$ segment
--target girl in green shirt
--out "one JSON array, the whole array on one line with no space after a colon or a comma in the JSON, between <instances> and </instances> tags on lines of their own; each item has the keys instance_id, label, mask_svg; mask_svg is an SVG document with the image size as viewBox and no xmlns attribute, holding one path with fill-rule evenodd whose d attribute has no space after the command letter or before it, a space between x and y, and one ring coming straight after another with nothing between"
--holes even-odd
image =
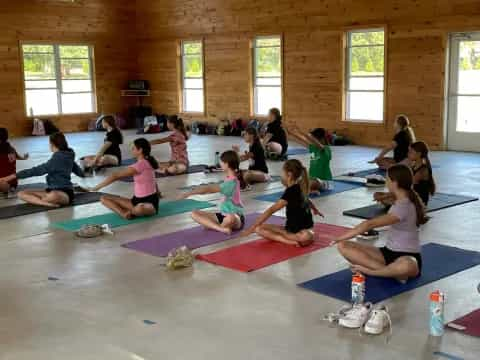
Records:
<instances>
[{"instance_id":1,"label":"girl in green shirt","mask_svg":"<svg viewBox=\"0 0 480 360\"><path fill-rule=\"evenodd\" d=\"M329 182L333 179L330 167L330 163L332 156L331 149L327 142L325 129L321 128L315 129L309 133L305 133L296 127L292 127L287 130L289 135L290 135L297 141L308 149L310 153L310 163L309 167L310 187L311 193L316 193L330 189L329 188Z\"/></svg>"}]
</instances>

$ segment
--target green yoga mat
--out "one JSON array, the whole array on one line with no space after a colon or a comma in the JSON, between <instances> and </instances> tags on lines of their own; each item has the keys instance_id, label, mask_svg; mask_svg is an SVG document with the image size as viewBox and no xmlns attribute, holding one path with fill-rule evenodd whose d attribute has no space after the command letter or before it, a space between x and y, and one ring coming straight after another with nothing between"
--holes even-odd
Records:
<instances>
[{"instance_id":1,"label":"green yoga mat","mask_svg":"<svg viewBox=\"0 0 480 360\"><path fill-rule=\"evenodd\" d=\"M203 209L215 206L215 204L209 202L188 199L184 200L174 201L160 203L159 207L159 211L157 215L149 217L141 217L130 220L127 220L122 218L116 214L110 213L89 217L69 220L68 221L53 223L53 227L73 232L79 230L83 225L90 224L102 225L103 224L109 224L112 228L150 221L161 218L188 212L195 210Z\"/></svg>"}]
</instances>

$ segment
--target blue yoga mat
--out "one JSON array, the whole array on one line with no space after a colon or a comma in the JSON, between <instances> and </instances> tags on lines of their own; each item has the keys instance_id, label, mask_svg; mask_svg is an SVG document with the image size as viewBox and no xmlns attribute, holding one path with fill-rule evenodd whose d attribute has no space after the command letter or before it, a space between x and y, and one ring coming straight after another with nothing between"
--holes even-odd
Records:
<instances>
[{"instance_id":1,"label":"blue yoga mat","mask_svg":"<svg viewBox=\"0 0 480 360\"><path fill-rule=\"evenodd\" d=\"M363 187L362 184L349 183L343 182L331 181L332 186L333 184L333 189L324 191L319 194L310 195L310 198L317 198L331 195ZM256 200L264 201L269 202L274 202L278 201L281 197L284 191L274 193L262 195L254 198Z\"/></svg>"},{"instance_id":2,"label":"blue yoga mat","mask_svg":"<svg viewBox=\"0 0 480 360\"><path fill-rule=\"evenodd\" d=\"M302 155L309 154L309 153L308 149L304 148L289 148L287 151L286 155L289 156Z\"/></svg>"},{"instance_id":3,"label":"blue yoga mat","mask_svg":"<svg viewBox=\"0 0 480 360\"><path fill-rule=\"evenodd\" d=\"M463 271L475 266L480 265L480 253L434 243L430 243L422 247L422 255L423 265L422 274L419 278L411 280L404 284L392 279L372 277L367 277L366 284L366 296L365 301L376 303L380 302L392 297ZM351 287L352 273L350 269L346 269L341 271L305 282L297 285L306 289L347 302L351 302Z\"/></svg>"},{"instance_id":4,"label":"blue yoga mat","mask_svg":"<svg viewBox=\"0 0 480 360\"><path fill-rule=\"evenodd\" d=\"M351 172L346 174L344 174L344 176L359 177L364 178L371 175L377 175L386 176L386 170L385 170L378 168L372 168L374 169L369 169L355 172Z\"/></svg>"}]
</instances>

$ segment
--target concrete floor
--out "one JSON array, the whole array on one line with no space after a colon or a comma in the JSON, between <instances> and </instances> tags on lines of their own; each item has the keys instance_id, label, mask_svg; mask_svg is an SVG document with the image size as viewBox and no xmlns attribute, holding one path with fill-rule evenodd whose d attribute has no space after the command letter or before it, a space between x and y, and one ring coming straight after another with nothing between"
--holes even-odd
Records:
<instances>
[{"instance_id":1,"label":"concrete floor","mask_svg":"<svg viewBox=\"0 0 480 360\"><path fill-rule=\"evenodd\" d=\"M114 236L87 241L76 239L69 233L49 228L49 222L107 212L99 203L68 209L62 209L0 222L0 359L82 359L227 359L231 360L260 359L436 359L435 350L466 359L479 359L480 339L448 331L442 339L434 341L428 337L428 294L438 288L447 293L446 320L452 320L480 307L480 295L475 291L480 278L480 266L388 300L395 332L389 344L381 337L360 336L357 331L333 328L321 320L326 313L335 311L344 303L295 287L296 283L342 269L347 265L332 247L249 274L239 273L201 262L184 271L165 272L161 259L121 248L120 244L155 234L166 233L193 225L189 215L185 214L117 229ZM434 213L432 220L422 229L422 241L441 243L479 251L480 201ZM433 154L433 163L441 166L434 170L440 191L479 195L480 191L480 154L438 152ZM342 211L371 203L371 190L362 188L316 200L328 223L349 226L356 224L357 220L342 216ZM350 146L334 148L333 170L335 174L368 168L366 161L376 155L377 149ZM212 163L215 151L225 150L242 139L204 136L192 138L189 144L192 163ZM47 138L26 138L13 141L19 152L29 151L32 159L18 164L21 169L49 158ZM167 198L173 198L180 186L202 182L222 175L195 174L160 180L159 186ZM79 157L90 153L102 143L103 133L69 134L69 141ZM256 193L278 188L278 183L257 188L243 196L248 212L265 210L270 204L253 200ZM119 183L107 188L108 192L131 196L131 184ZM160 160L168 160L168 146L160 146L154 151ZM205 252L239 242L232 241L199 250ZM272 173L279 173L281 164L270 164ZM1 200L2 207L16 200ZM219 196L211 195L202 198L216 200ZM155 325L145 325L144 320L155 321ZM128 142L136 136L129 131ZM49 281L48 277L57 277L59 281ZM97 179L85 183L97 183Z\"/></svg>"}]
</instances>

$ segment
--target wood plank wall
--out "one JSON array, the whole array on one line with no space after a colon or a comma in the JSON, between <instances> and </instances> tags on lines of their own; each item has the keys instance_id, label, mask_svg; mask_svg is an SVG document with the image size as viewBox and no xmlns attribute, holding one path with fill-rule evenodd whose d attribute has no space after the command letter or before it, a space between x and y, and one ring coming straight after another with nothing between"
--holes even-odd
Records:
<instances>
[{"instance_id":1,"label":"wood plank wall","mask_svg":"<svg viewBox=\"0 0 480 360\"><path fill-rule=\"evenodd\" d=\"M282 34L284 38L284 87L285 103L284 114L287 121L294 121L304 128L322 126L343 131L361 144L381 145L391 140L394 114L404 113L410 116L418 138L426 140L434 149L444 146L444 98L446 57L448 33L458 31L480 31L480 0L386 0L382 1L362 0L255 0L137 0L137 29L139 56L139 76L150 79L153 89L153 104L156 111L171 113L178 112L177 40L182 39L203 38L205 42L207 109L206 118L213 121L227 114L234 116L250 116L249 53L249 42L255 35ZM387 121L382 125L355 124L342 122L342 44L344 32L352 27L366 27L387 26Z\"/></svg>"},{"instance_id":2,"label":"wood plank wall","mask_svg":"<svg viewBox=\"0 0 480 360\"><path fill-rule=\"evenodd\" d=\"M0 3L0 126L8 128L12 135L21 136L31 134L32 127L31 120L27 118L24 103L19 41L79 42L93 44L95 49L95 65L98 111L107 113L121 111L122 101L119 90L124 87L128 79L136 74L137 58L135 54L135 1L125 0L77 0L73 3L65 0L5 0ZM93 113L88 115L76 115L53 118L54 122L62 131L73 131L86 130L89 119L96 117Z\"/></svg>"}]
</instances>

